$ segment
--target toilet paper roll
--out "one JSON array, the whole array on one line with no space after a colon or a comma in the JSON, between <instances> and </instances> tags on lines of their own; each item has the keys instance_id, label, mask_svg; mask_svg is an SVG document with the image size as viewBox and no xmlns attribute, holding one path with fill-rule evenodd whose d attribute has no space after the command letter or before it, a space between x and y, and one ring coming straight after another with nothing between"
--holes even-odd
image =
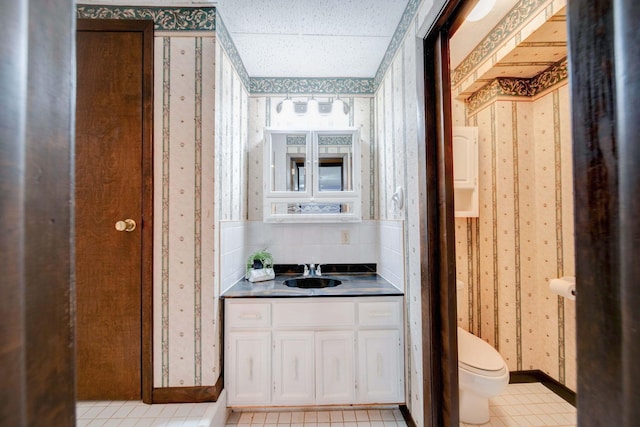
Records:
<instances>
[{"instance_id":1,"label":"toilet paper roll","mask_svg":"<svg viewBox=\"0 0 640 427\"><path fill-rule=\"evenodd\" d=\"M551 291L570 300L575 300L576 296L576 290L575 277L568 276L568 277L557 278L550 280L549 286Z\"/></svg>"}]
</instances>

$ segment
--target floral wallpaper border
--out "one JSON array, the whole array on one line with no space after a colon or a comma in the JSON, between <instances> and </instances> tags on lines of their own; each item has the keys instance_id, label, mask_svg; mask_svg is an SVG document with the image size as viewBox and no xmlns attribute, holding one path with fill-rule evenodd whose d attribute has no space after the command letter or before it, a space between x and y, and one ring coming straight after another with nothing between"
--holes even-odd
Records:
<instances>
[{"instance_id":1,"label":"floral wallpaper border","mask_svg":"<svg viewBox=\"0 0 640 427\"><path fill-rule=\"evenodd\" d=\"M216 33L217 39L221 44L223 48L226 52L229 59L236 71L243 85L247 91L249 91L250 85L250 78L238 51L220 15L217 15L217 22Z\"/></svg>"},{"instance_id":2,"label":"floral wallpaper border","mask_svg":"<svg viewBox=\"0 0 640 427\"><path fill-rule=\"evenodd\" d=\"M402 45L406 33L417 12L421 0L409 0L374 78L308 78L250 77L230 35L215 7L194 8L190 7L143 7L96 5L77 5L77 17L87 19L153 19L156 30L169 31L215 31L217 38L225 49L243 84L251 95L270 94L334 94L373 95L377 89L398 50Z\"/></svg>"},{"instance_id":3,"label":"floral wallpaper border","mask_svg":"<svg viewBox=\"0 0 640 427\"><path fill-rule=\"evenodd\" d=\"M373 94L375 90L372 78L307 78L251 77L249 83L249 90L251 95L266 94L326 94L330 95L343 94L364 95Z\"/></svg>"},{"instance_id":4,"label":"floral wallpaper border","mask_svg":"<svg viewBox=\"0 0 640 427\"><path fill-rule=\"evenodd\" d=\"M462 62L454 71L451 77L451 82L453 86L457 85L473 71L481 62L495 51L499 46L503 42L515 32L536 11L542 6L548 3L550 0L521 0L510 11Z\"/></svg>"},{"instance_id":5,"label":"floral wallpaper border","mask_svg":"<svg viewBox=\"0 0 640 427\"><path fill-rule=\"evenodd\" d=\"M142 7L120 6L94 5L85 5L79 4L77 7L77 17L83 19L140 19L138 20L150 19L154 21L154 30L171 31L216 31L216 7L195 8L181 7Z\"/></svg>"},{"instance_id":6,"label":"floral wallpaper border","mask_svg":"<svg viewBox=\"0 0 640 427\"><path fill-rule=\"evenodd\" d=\"M375 91L382 81L389 67L392 63L396 53L403 44L405 36L410 25L416 15L419 6L422 0L409 0L398 25L393 35L389 45L373 80Z\"/></svg>"},{"instance_id":7,"label":"floral wallpaper border","mask_svg":"<svg viewBox=\"0 0 640 427\"><path fill-rule=\"evenodd\" d=\"M518 97L532 97L537 95L568 79L568 65L567 58L564 58L547 69L531 79L501 78L495 79L477 91L467 99L467 111L469 115L474 113L499 96Z\"/></svg>"}]
</instances>

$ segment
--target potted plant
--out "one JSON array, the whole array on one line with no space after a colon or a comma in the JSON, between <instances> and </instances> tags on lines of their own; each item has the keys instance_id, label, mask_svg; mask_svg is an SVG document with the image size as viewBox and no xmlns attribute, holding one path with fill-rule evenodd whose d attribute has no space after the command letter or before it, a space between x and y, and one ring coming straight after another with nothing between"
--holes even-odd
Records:
<instances>
[{"instance_id":1,"label":"potted plant","mask_svg":"<svg viewBox=\"0 0 640 427\"><path fill-rule=\"evenodd\" d=\"M273 258L271 254L265 249L254 252L248 257L246 267L247 272L253 269L255 270L271 268L273 267Z\"/></svg>"}]
</instances>

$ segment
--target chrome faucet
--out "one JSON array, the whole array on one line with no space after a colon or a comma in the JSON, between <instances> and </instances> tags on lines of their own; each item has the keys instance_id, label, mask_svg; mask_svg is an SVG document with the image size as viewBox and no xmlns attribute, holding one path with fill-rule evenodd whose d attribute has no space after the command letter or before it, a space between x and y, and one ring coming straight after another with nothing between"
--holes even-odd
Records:
<instances>
[{"instance_id":1,"label":"chrome faucet","mask_svg":"<svg viewBox=\"0 0 640 427\"><path fill-rule=\"evenodd\" d=\"M321 276L321 267L319 263L317 266L314 264L310 264L309 267L309 276Z\"/></svg>"}]
</instances>

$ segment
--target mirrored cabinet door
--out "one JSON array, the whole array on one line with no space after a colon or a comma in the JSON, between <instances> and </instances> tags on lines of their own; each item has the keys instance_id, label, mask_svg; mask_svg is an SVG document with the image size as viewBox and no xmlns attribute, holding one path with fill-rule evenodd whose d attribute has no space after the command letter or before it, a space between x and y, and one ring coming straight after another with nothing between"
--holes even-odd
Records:
<instances>
[{"instance_id":1,"label":"mirrored cabinet door","mask_svg":"<svg viewBox=\"0 0 640 427\"><path fill-rule=\"evenodd\" d=\"M265 165L267 169L265 175L268 193L291 193L301 196L310 194L310 184L308 171L311 166L310 153L311 135L307 132L266 131Z\"/></svg>"},{"instance_id":2,"label":"mirrored cabinet door","mask_svg":"<svg viewBox=\"0 0 640 427\"><path fill-rule=\"evenodd\" d=\"M315 191L327 193L334 192L353 192L356 187L354 184L357 176L354 172L354 157L355 131L343 132L327 132L318 132L314 134L314 148L315 160L314 165L317 177Z\"/></svg>"}]
</instances>

